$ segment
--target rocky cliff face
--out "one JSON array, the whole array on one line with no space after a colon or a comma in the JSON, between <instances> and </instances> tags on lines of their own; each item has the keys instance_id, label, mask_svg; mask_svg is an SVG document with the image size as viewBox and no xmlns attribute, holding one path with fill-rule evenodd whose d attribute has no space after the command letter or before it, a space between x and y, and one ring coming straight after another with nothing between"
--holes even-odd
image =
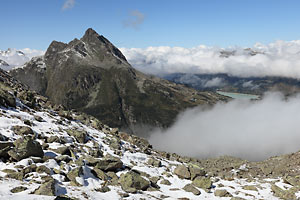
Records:
<instances>
[{"instance_id":1,"label":"rocky cliff face","mask_svg":"<svg viewBox=\"0 0 300 200\"><path fill-rule=\"evenodd\" d=\"M59 42L53 41L47 50L44 57L45 69L42 70L36 67L36 61L32 60L21 69L12 70L11 74L31 88L48 97L55 103L64 105L67 109L75 109L89 114L94 116L113 127L129 128L130 130L135 131L137 127L142 126L166 127L171 125L178 113L183 109L201 104L213 104L225 98L212 92L201 92L154 77L148 76L132 68L122 53L111 43L104 37L99 35L93 29L88 29L85 34L80 40L75 39L67 44Z\"/></svg>"}]
</instances>

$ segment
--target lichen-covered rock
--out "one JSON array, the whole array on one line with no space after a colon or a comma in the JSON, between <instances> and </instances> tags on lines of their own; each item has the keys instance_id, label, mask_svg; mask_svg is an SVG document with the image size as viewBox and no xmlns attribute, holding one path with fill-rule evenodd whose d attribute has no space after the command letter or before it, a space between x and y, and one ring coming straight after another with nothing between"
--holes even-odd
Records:
<instances>
[{"instance_id":1,"label":"lichen-covered rock","mask_svg":"<svg viewBox=\"0 0 300 200\"><path fill-rule=\"evenodd\" d=\"M238 197L233 197L229 200L246 200L244 198Z\"/></svg>"},{"instance_id":2,"label":"lichen-covered rock","mask_svg":"<svg viewBox=\"0 0 300 200\"><path fill-rule=\"evenodd\" d=\"M75 138L77 142L82 143L86 143L88 140L88 136L86 132L81 130L78 130L71 129L67 130L67 131L69 135L74 137Z\"/></svg>"},{"instance_id":3,"label":"lichen-covered rock","mask_svg":"<svg viewBox=\"0 0 300 200\"><path fill-rule=\"evenodd\" d=\"M27 190L28 188L23 186L20 186L16 187L10 190L12 193L17 193Z\"/></svg>"},{"instance_id":4,"label":"lichen-covered rock","mask_svg":"<svg viewBox=\"0 0 300 200\"><path fill-rule=\"evenodd\" d=\"M13 126L12 129L13 130L15 134L23 136L30 135L34 135L34 133L32 129L30 127L26 126L22 126L16 125L17 126Z\"/></svg>"},{"instance_id":5,"label":"lichen-covered rock","mask_svg":"<svg viewBox=\"0 0 300 200\"><path fill-rule=\"evenodd\" d=\"M24 174L24 173L25 172L22 171L18 172L9 173L4 177L18 180L23 180Z\"/></svg>"},{"instance_id":6,"label":"lichen-covered rock","mask_svg":"<svg viewBox=\"0 0 300 200\"><path fill-rule=\"evenodd\" d=\"M246 185L242 187L242 189L247 190L257 191L259 190L255 187L257 186L251 185Z\"/></svg>"},{"instance_id":7,"label":"lichen-covered rock","mask_svg":"<svg viewBox=\"0 0 300 200\"><path fill-rule=\"evenodd\" d=\"M39 173L45 173L49 175L51 174L51 169L50 169L44 165L40 165L42 166L38 166L36 169L36 172Z\"/></svg>"},{"instance_id":8,"label":"lichen-covered rock","mask_svg":"<svg viewBox=\"0 0 300 200\"><path fill-rule=\"evenodd\" d=\"M147 164L152 166L155 167L161 167L161 161L153 158L150 158L147 163Z\"/></svg>"},{"instance_id":9,"label":"lichen-covered rock","mask_svg":"<svg viewBox=\"0 0 300 200\"><path fill-rule=\"evenodd\" d=\"M3 159L7 159L9 157L8 152L9 151L14 147L12 146L14 146L12 142L0 142L0 158Z\"/></svg>"},{"instance_id":10,"label":"lichen-covered rock","mask_svg":"<svg viewBox=\"0 0 300 200\"><path fill-rule=\"evenodd\" d=\"M211 179L206 177L201 177L199 176L195 178L192 183L193 185L199 188L206 189L210 189L212 187L212 183Z\"/></svg>"},{"instance_id":11,"label":"lichen-covered rock","mask_svg":"<svg viewBox=\"0 0 300 200\"><path fill-rule=\"evenodd\" d=\"M34 191L34 194L39 195L55 196L56 195L55 192L55 180L49 180L51 181L47 181L40 185L40 187L38 189Z\"/></svg>"},{"instance_id":12,"label":"lichen-covered rock","mask_svg":"<svg viewBox=\"0 0 300 200\"><path fill-rule=\"evenodd\" d=\"M136 190L146 190L150 185L149 181L140 176L140 174L134 171L131 171L121 175L119 181L119 182L121 186L124 191L130 193L134 193L138 191Z\"/></svg>"},{"instance_id":13,"label":"lichen-covered rock","mask_svg":"<svg viewBox=\"0 0 300 200\"><path fill-rule=\"evenodd\" d=\"M189 164L188 167L189 171L191 175L191 180L193 180L198 176L205 176L206 172L201 168L197 165L193 164Z\"/></svg>"},{"instance_id":14,"label":"lichen-covered rock","mask_svg":"<svg viewBox=\"0 0 300 200\"><path fill-rule=\"evenodd\" d=\"M9 92L4 90L1 87L0 90L0 105L6 107L16 107L16 100L14 96Z\"/></svg>"},{"instance_id":15,"label":"lichen-covered rock","mask_svg":"<svg viewBox=\"0 0 300 200\"><path fill-rule=\"evenodd\" d=\"M232 197L232 195L226 190L222 189L220 190L216 190L214 193L215 196L220 197Z\"/></svg>"},{"instance_id":16,"label":"lichen-covered rock","mask_svg":"<svg viewBox=\"0 0 300 200\"><path fill-rule=\"evenodd\" d=\"M109 179L109 177L105 172L100 169L99 169L96 168L92 170L92 173L97 177L100 179L105 181Z\"/></svg>"},{"instance_id":17,"label":"lichen-covered rock","mask_svg":"<svg viewBox=\"0 0 300 200\"><path fill-rule=\"evenodd\" d=\"M57 136L51 136L47 138L47 143L51 143L55 142L60 143L60 138Z\"/></svg>"},{"instance_id":18,"label":"lichen-covered rock","mask_svg":"<svg viewBox=\"0 0 300 200\"><path fill-rule=\"evenodd\" d=\"M79 176L83 175L83 171L82 167L78 167L71 170L71 171L67 173L67 177L71 182L72 183L78 186L82 185L76 181L76 177L81 177Z\"/></svg>"},{"instance_id":19,"label":"lichen-covered rock","mask_svg":"<svg viewBox=\"0 0 300 200\"><path fill-rule=\"evenodd\" d=\"M184 179L188 179L192 176L191 175L188 169L185 165L180 165L176 167L174 171L175 174L180 178Z\"/></svg>"},{"instance_id":20,"label":"lichen-covered rock","mask_svg":"<svg viewBox=\"0 0 300 200\"><path fill-rule=\"evenodd\" d=\"M111 156L110 157L109 155L104 158L98 161L95 167L96 168L100 169L104 171L116 171L121 168L123 167L123 163L119 158Z\"/></svg>"},{"instance_id":21,"label":"lichen-covered rock","mask_svg":"<svg viewBox=\"0 0 300 200\"><path fill-rule=\"evenodd\" d=\"M44 153L40 143L34 140L30 137L28 136L23 137L25 138L20 138L16 140L13 144L14 144L14 148L8 152L9 156L13 158L14 160L18 161L31 156L39 157L43 157L44 155Z\"/></svg>"},{"instance_id":22,"label":"lichen-covered rock","mask_svg":"<svg viewBox=\"0 0 300 200\"><path fill-rule=\"evenodd\" d=\"M71 156L71 148L68 146L61 146L63 147L59 147L56 149L50 149L53 151L57 153L62 155L66 155Z\"/></svg>"},{"instance_id":23,"label":"lichen-covered rock","mask_svg":"<svg viewBox=\"0 0 300 200\"><path fill-rule=\"evenodd\" d=\"M295 191L291 190L292 189L288 190L284 190L274 184L272 184L271 189L274 194L274 196L278 197L285 200L296 200L297 198L295 194Z\"/></svg>"},{"instance_id":24,"label":"lichen-covered rock","mask_svg":"<svg viewBox=\"0 0 300 200\"><path fill-rule=\"evenodd\" d=\"M184 190L188 192L191 192L195 195L199 195L202 193L200 191L191 184L188 184L184 186L183 189Z\"/></svg>"},{"instance_id":25,"label":"lichen-covered rock","mask_svg":"<svg viewBox=\"0 0 300 200\"><path fill-rule=\"evenodd\" d=\"M165 180L161 180L160 183L160 184L167 185L171 185L171 182L169 180L163 179Z\"/></svg>"}]
</instances>

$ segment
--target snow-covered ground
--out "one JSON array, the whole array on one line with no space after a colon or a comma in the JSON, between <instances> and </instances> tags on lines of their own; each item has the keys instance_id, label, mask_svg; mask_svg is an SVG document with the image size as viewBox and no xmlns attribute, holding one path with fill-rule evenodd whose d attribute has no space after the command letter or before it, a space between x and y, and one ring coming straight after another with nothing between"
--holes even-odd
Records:
<instances>
[{"instance_id":1,"label":"snow-covered ground","mask_svg":"<svg viewBox=\"0 0 300 200\"><path fill-rule=\"evenodd\" d=\"M66 163L60 166L54 158L60 154L50 150L65 146L74 146L81 149L81 153L76 153L76 159L79 159L86 154L85 150L89 147L93 148L97 145L103 152L104 156L110 154L121 159L125 168L115 173L118 176L131 170L137 170L140 172L144 172L149 175L143 179L149 180L149 177L161 177L157 184L160 188L156 191L140 191L134 194L129 193L127 199L158 199L162 198L167 199L187 198L192 199L231 199L231 197L217 197L213 194L216 190L223 189L230 193L231 196L240 197L246 199L278 199L272 195L271 184L274 183L283 189L289 189L291 186L278 179L261 180L257 179L250 180L242 179L225 180L215 177L210 177L213 182L213 187L208 190L197 188L201 193L198 197L190 192L186 192L182 187L193 182L187 179L181 179L174 174L174 170L177 165L187 165L187 163L182 163L164 158L153 151L149 154L142 153L139 148L126 141L121 141L121 153L112 148L106 141L114 138L114 136L86 125L77 120L69 120L59 116L56 112L47 110L37 111L30 109L19 103L16 109L0 108L0 133L13 141L23 136L14 134L12 127L18 125L25 126L24 121L29 120L32 125L31 127L36 135L36 139L40 144L44 144L44 140L38 138L48 138L52 136L64 137L67 143L61 144L56 142L50 143L48 148L44 151L45 155L54 157L43 163L36 163L37 167L43 165L51 169L51 176L57 181L56 186L56 194L83 199L121 199L120 194L125 193L119 185L108 185L110 191L104 193L95 191L106 182L99 179L91 173L92 167L85 164L83 166L83 175L75 179L83 186L74 186L61 174L54 173L56 169L67 173L77 165ZM34 158L27 158L17 162L4 162L0 161L0 195L1 199L33 199L54 199L54 196L44 196L31 194L40 186L39 181L47 174L41 173L33 172L26 176L22 181L11 179L5 177L6 173L1 170L8 169L17 170L16 166L25 168L34 163ZM67 130L71 129L86 131L90 139L86 144L77 143L74 138L68 134ZM154 158L161 161L161 167L155 167L151 166L147 163L150 158ZM23 186L29 188L19 193L12 193L10 190L18 186ZM253 185L258 190L245 190L242 186L248 186ZM168 185L161 184L161 180L167 180L172 184ZM242 170L246 166L241 166ZM37 136L42 135L42 137Z\"/></svg>"}]
</instances>

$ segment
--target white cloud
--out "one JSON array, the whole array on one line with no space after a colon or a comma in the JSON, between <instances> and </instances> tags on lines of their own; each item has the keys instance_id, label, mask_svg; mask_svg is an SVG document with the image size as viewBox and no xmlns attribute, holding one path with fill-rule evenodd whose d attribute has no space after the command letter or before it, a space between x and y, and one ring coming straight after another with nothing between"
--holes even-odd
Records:
<instances>
[{"instance_id":1,"label":"white cloud","mask_svg":"<svg viewBox=\"0 0 300 200\"><path fill-rule=\"evenodd\" d=\"M44 55L45 51L37 50L26 48L24 49L19 49L21 50L13 49L9 49L5 51L1 51L0 49L0 59L5 61L6 62L10 65L7 69L6 67L5 70L8 70L16 66L19 66L24 64L24 63L29 61L32 57Z\"/></svg>"},{"instance_id":2,"label":"white cloud","mask_svg":"<svg viewBox=\"0 0 300 200\"><path fill-rule=\"evenodd\" d=\"M144 72L158 75L162 74L179 72L186 73L226 73L230 75L243 77L256 76L260 77L265 76L283 76L287 77L300 78L300 40L294 41L278 41L265 45L258 43L251 48L253 51L246 50L240 47L231 47L224 49L216 47L208 47L203 45L193 48L171 47L166 46L156 47L149 47L144 49L136 48L121 48L128 61L136 68ZM220 52L225 50L230 51L236 51L235 56L224 57L220 57ZM255 52L260 52L264 53L253 56L249 55Z\"/></svg>"},{"instance_id":3,"label":"white cloud","mask_svg":"<svg viewBox=\"0 0 300 200\"><path fill-rule=\"evenodd\" d=\"M73 8L75 4L75 0L65 0L65 1L62 7L62 10L66 10L71 9Z\"/></svg>"},{"instance_id":4,"label":"white cloud","mask_svg":"<svg viewBox=\"0 0 300 200\"><path fill-rule=\"evenodd\" d=\"M223 79L218 77L217 77L215 78L214 78L210 80L209 80L205 83L204 87L216 87L224 85L223 84Z\"/></svg>"},{"instance_id":5,"label":"white cloud","mask_svg":"<svg viewBox=\"0 0 300 200\"><path fill-rule=\"evenodd\" d=\"M150 142L155 148L170 152L175 152L184 155L201 158L221 156L222 155L229 155L251 160L260 160L277 155L294 152L300 150L300 146L299 142L300 138L299 130L300 96L291 98L286 101L280 94L272 93L267 95L260 101L247 101L235 100L225 104L217 104L211 109L206 109L196 108L183 112L172 127L164 131L158 130L151 134L150 138Z\"/></svg>"},{"instance_id":6,"label":"white cloud","mask_svg":"<svg viewBox=\"0 0 300 200\"><path fill-rule=\"evenodd\" d=\"M144 22L145 17L144 14L137 10L133 10L135 11L132 11L128 14L130 15L128 19L123 22L123 25L126 27L137 29L139 29L140 25Z\"/></svg>"}]
</instances>

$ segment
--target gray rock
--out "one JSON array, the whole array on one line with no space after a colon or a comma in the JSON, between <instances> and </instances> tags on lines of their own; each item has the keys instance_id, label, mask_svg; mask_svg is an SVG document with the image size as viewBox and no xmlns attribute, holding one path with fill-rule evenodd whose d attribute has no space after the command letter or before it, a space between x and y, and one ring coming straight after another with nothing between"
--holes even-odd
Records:
<instances>
[{"instance_id":1,"label":"gray rock","mask_svg":"<svg viewBox=\"0 0 300 200\"><path fill-rule=\"evenodd\" d=\"M77 142L82 143L86 143L88 140L88 136L86 132L85 131L71 129L67 130L67 131L69 135L74 137L75 138Z\"/></svg>"},{"instance_id":2,"label":"gray rock","mask_svg":"<svg viewBox=\"0 0 300 200\"><path fill-rule=\"evenodd\" d=\"M199 195L202 193L200 191L191 184L188 184L184 186L183 190L188 191L186 192L191 192L195 195Z\"/></svg>"},{"instance_id":3,"label":"gray rock","mask_svg":"<svg viewBox=\"0 0 300 200\"><path fill-rule=\"evenodd\" d=\"M193 180L198 176L205 176L206 172L197 165L193 164L189 164L188 167L189 170L191 175L191 180Z\"/></svg>"},{"instance_id":4,"label":"gray rock","mask_svg":"<svg viewBox=\"0 0 300 200\"><path fill-rule=\"evenodd\" d=\"M23 186L20 186L16 187L10 190L12 193L17 193L27 190L28 188Z\"/></svg>"},{"instance_id":5,"label":"gray rock","mask_svg":"<svg viewBox=\"0 0 300 200\"><path fill-rule=\"evenodd\" d=\"M160 184L167 185L171 185L171 182L169 180L163 179L165 180L160 181Z\"/></svg>"},{"instance_id":6,"label":"gray rock","mask_svg":"<svg viewBox=\"0 0 300 200\"><path fill-rule=\"evenodd\" d=\"M210 178L205 177L201 177L199 176L195 178L192 183L193 185L199 188L206 189L210 189L212 186L212 180L211 182Z\"/></svg>"},{"instance_id":7,"label":"gray rock","mask_svg":"<svg viewBox=\"0 0 300 200\"><path fill-rule=\"evenodd\" d=\"M105 181L109 179L109 177L105 172L100 169L99 169L96 168L92 170L92 173L97 177L100 179Z\"/></svg>"},{"instance_id":8,"label":"gray rock","mask_svg":"<svg viewBox=\"0 0 300 200\"><path fill-rule=\"evenodd\" d=\"M101 161L98 161L95 167L96 168L100 169L104 171L116 171L121 168L123 167L123 163L119 158L111 156L106 156L105 158L100 160Z\"/></svg>"},{"instance_id":9,"label":"gray rock","mask_svg":"<svg viewBox=\"0 0 300 200\"><path fill-rule=\"evenodd\" d=\"M223 189L219 190L216 190L214 193L215 196L220 197L232 197L232 195L227 191Z\"/></svg>"},{"instance_id":10,"label":"gray rock","mask_svg":"<svg viewBox=\"0 0 300 200\"><path fill-rule=\"evenodd\" d=\"M34 135L34 133L32 129L30 127L26 126L22 126L16 125L18 126L13 126L12 129L13 130L15 134L23 136L30 135Z\"/></svg>"},{"instance_id":11,"label":"gray rock","mask_svg":"<svg viewBox=\"0 0 300 200\"><path fill-rule=\"evenodd\" d=\"M67 173L67 175L68 179L75 185L80 186L82 185L76 181L76 177L81 177L79 176L83 175L83 171L82 167L78 167L71 170L71 171Z\"/></svg>"},{"instance_id":12,"label":"gray rock","mask_svg":"<svg viewBox=\"0 0 300 200\"><path fill-rule=\"evenodd\" d=\"M119 182L121 185L122 189L126 192L130 193L134 193L138 191L136 190L147 190L147 189L150 185L149 181L140 176L140 174L134 171L130 171L130 172L125 173L120 176Z\"/></svg>"},{"instance_id":13,"label":"gray rock","mask_svg":"<svg viewBox=\"0 0 300 200\"><path fill-rule=\"evenodd\" d=\"M55 193L55 180L52 180L45 182L43 184L42 183L38 189L34 191L34 194L39 195L53 196L57 195Z\"/></svg>"},{"instance_id":14,"label":"gray rock","mask_svg":"<svg viewBox=\"0 0 300 200\"><path fill-rule=\"evenodd\" d=\"M180 178L184 179L188 179L192 176L191 175L187 167L183 165L180 165L176 167L174 171L175 174Z\"/></svg>"},{"instance_id":15,"label":"gray rock","mask_svg":"<svg viewBox=\"0 0 300 200\"><path fill-rule=\"evenodd\" d=\"M31 156L39 157L43 157L44 155L44 153L40 144L36 141L31 138L32 137L25 136L24 138L20 138L16 140L13 144L14 144L14 148L12 150L8 151L9 156L13 158L14 160L18 161Z\"/></svg>"},{"instance_id":16,"label":"gray rock","mask_svg":"<svg viewBox=\"0 0 300 200\"><path fill-rule=\"evenodd\" d=\"M147 163L149 165L156 167L161 167L161 161L153 158L150 158Z\"/></svg>"}]
</instances>

